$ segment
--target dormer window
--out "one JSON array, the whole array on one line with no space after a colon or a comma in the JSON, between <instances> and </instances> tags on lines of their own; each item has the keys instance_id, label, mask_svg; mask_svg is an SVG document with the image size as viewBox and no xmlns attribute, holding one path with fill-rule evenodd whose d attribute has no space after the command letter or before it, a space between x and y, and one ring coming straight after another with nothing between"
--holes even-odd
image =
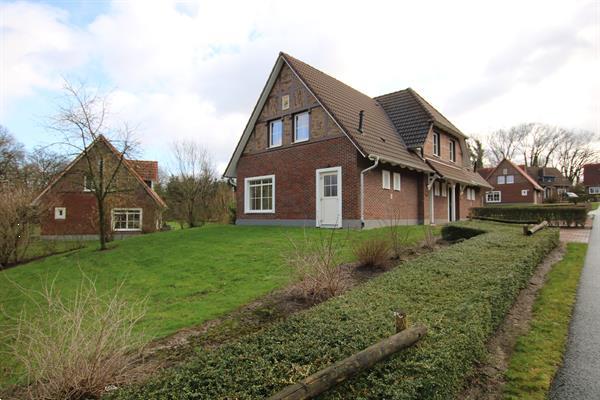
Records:
<instances>
[{"instance_id":1,"label":"dormer window","mask_svg":"<svg viewBox=\"0 0 600 400\"><path fill-rule=\"evenodd\" d=\"M281 146L282 145L283 127L283 120L275 120L270 122L269 127L269 148Z\"/></svg>"},{"instance_id":2,"label":"dormer window","mask_svg":"<svg viewBox=\"0 0 600 400\"><path fill-rule=\"evenodd\" d=\"M434 155L439 157L440 155L440 137L439 133L435 132L433 132L433 153Z\"/></svg>"},{"instance_id":3,"label":"dormer window","mask_svg":"<svg viewBox=\"0 0 600 400\"><path fill-rule=\"evenodd\" d=\"M456 141L451 139L449 142L449 157L450 161L455 162L456 162Z\"/></svg>"}]
</instances>

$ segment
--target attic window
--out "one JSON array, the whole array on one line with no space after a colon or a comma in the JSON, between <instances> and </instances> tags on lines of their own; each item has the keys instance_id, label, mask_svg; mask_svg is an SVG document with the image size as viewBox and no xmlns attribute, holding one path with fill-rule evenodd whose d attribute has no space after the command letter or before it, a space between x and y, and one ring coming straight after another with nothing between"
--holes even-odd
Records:
<instances>
[{"instance_id":1,"label":"attic window","mask_svg":"<svg viewBox=\"0 0 600 400\"><path fill-rule=\"evenodd\" d=\"M289 109L290 105L290 99L289 95L285 95L281 97L282 105L282 110L286 110Z\"/></svg>"},{"instance_id":2,"label":"attic window","mask_svg":"<svg viewBox=\"0 0 600 400\"><path fill-rule=\"evenodd\" d=\"M440 155L440 137L439 133L435 132L433 132L433 153L434 155L439 157Z\"/></svg>"}]
</instances>

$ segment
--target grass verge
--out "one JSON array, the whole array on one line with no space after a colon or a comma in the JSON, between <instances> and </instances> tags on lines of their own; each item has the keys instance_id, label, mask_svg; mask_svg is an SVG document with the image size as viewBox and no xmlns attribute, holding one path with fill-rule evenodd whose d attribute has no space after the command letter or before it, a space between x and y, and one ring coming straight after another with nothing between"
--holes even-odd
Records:
<instances>
[{"instance_id":1,"label":"grass verge","mask_svg":"<svg viewBox=\"0 0 600 400\"><path fill-rule=\"evenodd\" d=\"M485 355L485 343L501 322L521 288L525 286L536 266L558 242L558 230L547 229L528 237L522 236L521 227L499 224L463 221L460 225L487 232L469 240L417 258L342 295L256 333L211 351L200 351L188 365L167 371L145 385L118 391L113 396L122 399L221 399L226 398L247 399L266 398L281 389L394 333L393 312L399 309L406 311L412 322L426 324L429 333L418 345L396 355L323 395L324 399L451 399L461 387L465 376L472 371L474 362Z\"/></svg>"},{"instance_id":2,"label":"grass verge","mask_svg":"<svg viewBox=\"0 0 600 400\"><path fill-rule=\"evenodd\" d=\"M514 352L510 359L509 368L506 373L507 382L504 389L504 398L509 399L546 399L552 380L561 363L563 354L580 274L583 267L587 248L587 244L577 243L569 243L563 260L556 264L548 274L546 282L534 304L532 318L529 332L518 338Z\"/></svg>"}]
</instances>

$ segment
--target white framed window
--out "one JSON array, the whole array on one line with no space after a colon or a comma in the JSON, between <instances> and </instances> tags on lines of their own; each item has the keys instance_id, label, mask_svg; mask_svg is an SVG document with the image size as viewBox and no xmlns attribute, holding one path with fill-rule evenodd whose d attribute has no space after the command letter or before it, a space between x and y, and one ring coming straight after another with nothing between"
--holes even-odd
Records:
<instances>
[{"instance_id":1,"label":"white framed window","mask_svg":"<svg viewBox=\"0 0 600 400\"><path fill-rule=\"evenodd\" d=\"M385 189L390 189L390 171L386 170L382 170L382 188Z\"/></svg>"},{"instance_id":2,"label":"white framed window","mask_svg":"<svg viewBox=\"0 0 600 400\"><path fill-rule=\"evenodd\" d=\"M396 191L400 191L401 189L401 174L397 172L394 172L393 175L393 189Z\"/></svg>"},{"instance_id":3,"label":"white framed window","mask_svg":"<svg viewBox=\"0 0 600 400\"><path fill-rule=\"evenodd\" d=\"M476 189L472 188L470 189L471 195L471 196L470 200L474 201L477 200L476 195Z\"/></svg>"},{"instance_id":4,"label":"white framed window","mask_svg":"<svg viewBox=\"0 0 600 400\"><path fill-rule=\"evenodd\" d=\"M435 132L433 132L433 153L434 155L439 157L440 155L440 137L439 133Z\"/></svg>"},{"instance_id":5,"label":"white framed window","mask_svg":"<svg viewBox=\"0 0 600 400\"><path fill-rule=\"evenodd\" d=\"M116 208L112 210L112 226L114 231L140 231L142 228L142 208Z\"/></svg>"},{"instance_id":6,"label":"white framed window","mask_svg":"<svg viewBox=\"0 0 600 400\"><path fill-rule=\"evenodd\" d=\"M508 171L505 167L503 170L503 175L507 175Z\"/></svg>"},{"instance_id":7,"label":"white framed window","mask_svg":"<svg viewBox=\"0 0 600 400\"><path fill-rule=\"evenodd\" d=\"M442 197L447 197L447 183L445 182L444 181L441 185L441 193Z\"/></svg>"},{"instance_id":8,"label":"white framed window","mask_svg":"<svg viewBox=\"0 0 600 400\"><path fill-rule=\"evenodd\" d=\"M338 197L338 173L333 174L328 174L323 176L323 197Z\"/></svg>"},{"instance_id":9,"label":"white framed window","mask_svg":"<svg viewBox=\"0 0 600 400\"><path fill-rule=\"evenodd\" d=\"M55 220L62 220L66 219L66 207L55 207L54 210L54 216Z\"/></svg>"},{"instance_id":10,"label":"white framed window","mask_svg":"<svg viewBox=\"0 0 600 400\"><path fill-rule=\"evenodd\" d=\"M449 153L450 161L455 162L456 160L456 141L451 139L449 142Z\"/></svg>"},{"instance_id":11,"label":"white framed window","mask_svg":"<svg viewBox=\"0 0 600 400\"><path fill-rule=\"evenodd\" d=\"M310 118L308 112L304 112L294 116L294 142L301 142L309 140L310 130Z\"/></svg>"},{"instance_id":12,"label":"white framed window","mask_svg":"<svg viewBox=\"0 0 600 400\"><path fill-rule=\"evenodd\" d=\"M486 202L489 203L500 203L501 201L501 192L499 191L488 191L490 192L486 192Z\"/></svg>"},{"instance_id":13,"label":"white framed window","mask_svg":"<svg viewBox=\"0 0 600 400\"><path fill-rule=\"evenodd\" d=\"M562 195L566 193L567 190L564 188L557 188L557 193L558 195Z\"/></svg>"},{"instance_id":14,"label":"white framed window","mask_svg":"<svg viewBox=\"0 0 600 400\"><path fill-rule=\"evenodd\" d=\"M266 176L262 176L245 178L244 182L245 182L244 192L245 196L245 213L275 213L275 175L268 175Z\"/></svg>"},{"instance_id":15,"label":"white framed window","mask_svg":"<svg viewBox=\"0 0 600 400\"><path fill-rule=\"evenodd\" d=\"M440 196L440 182L436 181L435 183L434 181L434 196Z\"/></svg>"},{"instance_id":16,"label":"white framed window","mask_svg":"<svg viewBox=\"0 0 600 400\"><path fill-rule=\"evenodd\" d=\"M276 147L283 145L282 144L283 128L283 120L275 120L270 122L269 127L269 148Z\"/></svg>"},{"instance_id":17,"label":"white framed window","mask_svg":"<svg viewBox=\"0 0 600 400\"><path fill-rule=\"evenodd\" d=\"M85 174L84 176L83 187L83 191L86 192L90 192L94 189L93 188L92 178Z\"/></svg>"},{"instance_id":18,"label":"white framed window","mask_svg":"<svg viewBox=\"0 0 600 400\"><path fill-rule=\"evenodd\" d=\"M590 195L591 194L600 194L600 187L589 187L588 191Z\"/></svg>"},{"instance_id":19,"label":"white framed window","mask_svg":"<svg viewBox=\"0 0 600 400\"><path fill-rule=\"evenodd\" d=\"M282 103L282 110L286 110L289 109L290 105L290 97L289 95L285 95L281 97Z\"/></svg>"},{"instance_id":20,"label":"white framed window","mask_svg":"<svg viewBox=\"0 0 600 400\"><path fill-rule=\"evenodd\" d=\"M524 189L522 190L521 191L521 195L525 197L526 196L528 196L528 189Z\"/></svg>"},{"instance_id":21,"label":"white framed window","mask_svg":"<svg viewBox=\"0 0 600 400\"><path fill-rule=\"evenodd\" d=\"M506 178L506 184L513 184L514 182L514 175L507 175Z\"/></svg>"},{"instance_id":22,"label":"white framed window","mask_svg":"<svg viewBox=\"0 0 600 400\"><path fill-rule=\"evenodd\" d=\"M506 183L505 176L498 176L497 179L497 183L500 184L504 184Z\"/></svg>"}]
</instances>

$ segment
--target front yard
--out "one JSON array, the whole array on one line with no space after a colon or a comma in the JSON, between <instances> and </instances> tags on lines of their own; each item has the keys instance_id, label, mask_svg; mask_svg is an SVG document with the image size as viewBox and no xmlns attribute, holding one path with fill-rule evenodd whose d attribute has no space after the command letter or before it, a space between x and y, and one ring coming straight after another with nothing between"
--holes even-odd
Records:
<instances>
[{"instance_id":1,"label":"front yard","mask_svg":"<svg viewBox=\"0 0 600 400\"><path fill-rule=\"evenodd\" d=\"M45 282L55 281L55 286L66 297L79 285L84 275L95 280L97 288L101 291L110 290L124 282L122 293L132 300L147 298L147 313L138 328L149 339L166 336L182 328L197 325L207 320L221 316L289 282L291 275L283 260L290 247L289 239L301 240L305 234L316 238L330 232L312 228L248 227L225 225L208 225L203 227L145 235L113 243L110 250L103 252L95 251L95 245L91 244L80 250L46 258L0 272L0 324L8 323L4 313L15 316L27 302L25 294L20 291L18 285L32 291L40 289ZM374 236L387 234L385 229L364 231L337 231L336 240L348 238L349 243ZM14 363L4 356L0 374L0 386L14 380L9 376ZM419 226L406 226L401 229L409 233L409 241L414 242L423 239L423 228ZM349 262L353 257L350 244L343 249L343 258ZM0 351L5 350L6 343L0 339Z\"/></svg>"}]
</instances>

